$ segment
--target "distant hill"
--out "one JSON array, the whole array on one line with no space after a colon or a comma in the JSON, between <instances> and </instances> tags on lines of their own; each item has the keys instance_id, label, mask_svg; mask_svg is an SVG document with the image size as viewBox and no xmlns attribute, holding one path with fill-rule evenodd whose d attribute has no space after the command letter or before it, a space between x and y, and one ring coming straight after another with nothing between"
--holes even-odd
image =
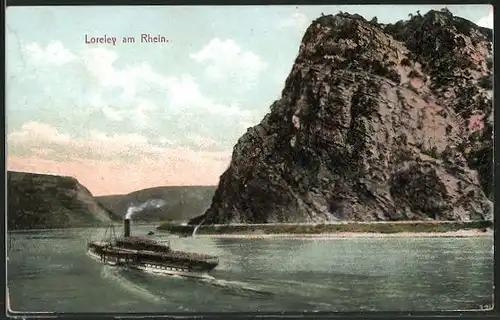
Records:
<instances>
[{"instance_id":1,"label":"distant hill","mask_svg":"<svg viewBox=\"0 0 500 320\"><path fill-rule=\"evenodd\" d=\"M101 205L93 196L89 190L72 177L42 174L8 171L7 178L7 213L8 229L12 230L19 229L35 229L79 227L103 225L118 217L110 210Z\"/></svg>"},{"instance_id":2,"label":"distant hill","mask_svg":"<svg viewBox=\"0 0 500 320\"><path fill-rule=\"evenodd\" d=\"M168 186L163 187L157 187L145 189L122 195L112 195L96 197L100 203L117 215L124 216L130 206L138 206L152 200L163 200L164 205L160 207L147 207L135 214L133 220L138 221L150 221L183 220L188 220L203 213L209 207L216 188L215 186Z\"/></svg>"}]
</instances>

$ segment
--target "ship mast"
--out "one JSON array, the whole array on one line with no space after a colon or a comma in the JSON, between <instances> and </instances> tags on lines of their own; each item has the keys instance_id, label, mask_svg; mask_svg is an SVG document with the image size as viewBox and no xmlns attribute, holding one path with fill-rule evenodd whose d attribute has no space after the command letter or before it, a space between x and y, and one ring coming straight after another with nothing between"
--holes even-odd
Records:
<instances>
[{"instance_id":1,"label":"ship mast","mask_svg":"<svg viewBox=\"0 0 500 320\"><path fill-rule=\"evenodd\" d=\"M116 234L114 226L115 225L111 222L109 226L106 228L105 233L103 239L104 242L111 242L116 239ZM106 237L107 236L109 237Z\"/></svg>"}]
</instances>

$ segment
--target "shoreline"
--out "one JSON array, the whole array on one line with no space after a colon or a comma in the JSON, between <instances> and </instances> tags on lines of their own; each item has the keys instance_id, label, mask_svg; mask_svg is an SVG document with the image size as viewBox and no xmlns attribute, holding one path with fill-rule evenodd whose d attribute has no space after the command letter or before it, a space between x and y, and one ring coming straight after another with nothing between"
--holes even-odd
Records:
<instances>
[{"instance_id":1,"label":"shoreline","mask_svg":"<svg viewBox=\"0 0 500 320\"><path fill-rule=\"evenodd\" d=\"M313 238L366 237L414 237L418 236L437 237L450 237L481 236L493 233L494 221L469 221L465 222L459 221L442 222L430 221L414 221L402 223L382 222L347 222L332 224L252 224L204 225L199 226L187 225L179 225L164 223L156 228L157 232L166 232L175 235L190 237L195 231L197 236L203 237L264 238L288 238L292 237Z\"/></svg>"},{"instance_id":2,"label":"shoreline","mask_svg":"<svg viewBox=\"0 0 500 320\"><path fill-rule=\"evenodd\" d=\"M350 238L389 238L401 237L408 238L413 237L417 238L430 237L443 237L447 238L466 237L493 237L493 230L488 230L486 233L479 230L458 230L460 231L440 232L407 232L385 233L361 232L347 232L329 233L307 234L289 234L291 233L276 234L198 234L194 237L203 238L225 238L229 239L233 238L246 239L311 239L327 239Z\"/></svg>"}]
</instances>

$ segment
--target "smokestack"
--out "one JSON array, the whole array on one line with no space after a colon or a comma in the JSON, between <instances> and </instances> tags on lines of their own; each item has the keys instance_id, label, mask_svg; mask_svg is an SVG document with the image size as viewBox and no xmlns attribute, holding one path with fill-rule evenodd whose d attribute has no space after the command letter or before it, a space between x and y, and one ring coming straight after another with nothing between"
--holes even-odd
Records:
<instances>
[{"instance_id":1,"label":"smokestack","mask_svg":"<svg viewBox=\"0 0 500 320\"><path fill-rule=\"evenodd\" d=\"M124 221L124 237L130 237L130 218L125 218Z\"/></svg>"}]
</instances>

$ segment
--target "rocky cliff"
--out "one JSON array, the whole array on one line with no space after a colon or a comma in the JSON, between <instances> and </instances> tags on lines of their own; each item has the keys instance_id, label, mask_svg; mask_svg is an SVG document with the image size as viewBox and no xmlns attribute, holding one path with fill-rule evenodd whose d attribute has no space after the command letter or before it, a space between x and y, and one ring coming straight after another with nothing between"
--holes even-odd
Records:
<instances>
[{"instance_id":1,"label":"rocky cliff","mask_svg":"<svg viewBox=\"0 0 500 320\"><path fill-rule=\"evenodd\" d=\"M259 124L249 129L239 140L234 148L230 167L222 176L211 205L204 215L193 219L190 223L221 223L316 222L342 220L473 220L492 219L491 187L492 181L492 31L453 15L445 9L416 15L392 25L377 24L376 17L369 22L360 16L342 13L320 17L313 22L304 35L298 54L280 99L272 104L270 111Z\"/></svg>"},{"instance_id":2,"label":"rocky cliff","mask_svg":"<svg viewBox=\"0 0 500 320\"><path fill-rule=\"evenodd\" d=\"M22 229L32 229L78 227L101 225L110 222L112 218L117 218L112 212L102 206L92 195L89 190L82 185L75 179L70 177L9 171L7 177L7 217L9 230Z\"/></svg>"}]
</instances>

